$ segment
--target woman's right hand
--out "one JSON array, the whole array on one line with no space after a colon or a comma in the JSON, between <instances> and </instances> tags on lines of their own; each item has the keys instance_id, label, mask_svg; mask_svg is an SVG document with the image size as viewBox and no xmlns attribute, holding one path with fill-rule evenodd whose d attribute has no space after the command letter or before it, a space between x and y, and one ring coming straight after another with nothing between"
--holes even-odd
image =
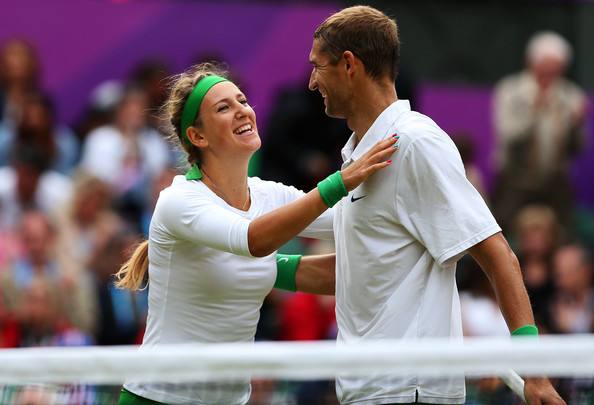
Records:
<instances>
[{"instance_id":1,"label":"woman's right hand","mask_svg":"<svg viewBox=\"0 0 594 405\"><path fill-rule=\"evenodd\" d=\"M372 174L390 164L392 160L384 160L399 148L397 144L399 137L395 134L390 138L380 141L358 159L341 171L341 176L346 189L349 191L353 190Z\"/></svg>"}]
</instances>

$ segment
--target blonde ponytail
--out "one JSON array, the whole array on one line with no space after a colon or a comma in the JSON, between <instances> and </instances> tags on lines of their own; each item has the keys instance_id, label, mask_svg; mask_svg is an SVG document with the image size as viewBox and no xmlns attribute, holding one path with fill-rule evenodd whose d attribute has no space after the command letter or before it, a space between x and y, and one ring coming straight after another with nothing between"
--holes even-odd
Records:
<instances>
[{"instance_id":1,"label":"blonde ponytail","mask_svg":"<svg viewBox=\"0 0 594 405\"><path fill-rule=\"evenodd\" d=\"M149 263L148 256L148 239L138 245L127 262L123 264L119 270L115 275L118 281L114 282L115 287L120 289L143 290L149 285L147 284L143 287L142 287L148 272L148 267Z\"/></svg>"}]
</instances>

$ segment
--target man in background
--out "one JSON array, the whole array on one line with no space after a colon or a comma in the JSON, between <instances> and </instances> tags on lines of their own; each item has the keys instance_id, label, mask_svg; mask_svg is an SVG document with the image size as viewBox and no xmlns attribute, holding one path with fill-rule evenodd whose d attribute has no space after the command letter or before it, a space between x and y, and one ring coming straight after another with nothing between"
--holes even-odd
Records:
<instances>
[{"instance_id":1,"label":"man in background","mask_svg":"<svg viewBox=\"0 0 594 405\"><path fill-rule=\"evenodd\" d=\"M586 138L585 121L587 110L587 100L583 91L574 83L563 77L572 59L572 46L561 36L553 32L539 32L532 37L526 47L525 70L506 77L496 84L493 107L494 126L497 139L496 158L497 165L496 186L493 198L494 213L504 232L511 232L511 225L520 209L527 204L545 204L553 208L567 238L571 231L571 215L573 203L573 190L570 177L570 162L584 147Z\"/></svg>"}]
</instances>

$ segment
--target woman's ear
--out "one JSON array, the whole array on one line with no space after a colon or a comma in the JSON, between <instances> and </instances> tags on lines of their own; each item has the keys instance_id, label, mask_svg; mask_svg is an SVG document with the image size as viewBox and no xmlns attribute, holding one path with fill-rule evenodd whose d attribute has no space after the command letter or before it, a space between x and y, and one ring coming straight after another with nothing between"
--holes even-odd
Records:
<instances>
[{"instance_id":1,"label":"woman's ear","mask_svg":"<svg viewBox=\"0 0 594 405\"><path fill-rule=\"evenodd\" d=\"M194 145L198 147L204 147L208 146L208 141L206 137L199 130L192 126L189 126L186 131L186 135L189 141Z\"/></svg>"}]
</instances>

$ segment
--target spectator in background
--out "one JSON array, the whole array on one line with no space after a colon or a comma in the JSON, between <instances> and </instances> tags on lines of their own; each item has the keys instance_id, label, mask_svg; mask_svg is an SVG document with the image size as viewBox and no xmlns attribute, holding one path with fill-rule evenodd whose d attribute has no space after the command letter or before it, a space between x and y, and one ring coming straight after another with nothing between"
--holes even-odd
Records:
<instances>
[{"instance_id":1,"label":"spectator in background","mask_svg":"<svg viewBox=\"0 0 594 405\"><path fill-rule=\"evenodd\" d=\"M83 267L88 267L92 261L102 254L104 247L112 237L124 227L124 220L112 209L112 197L110 188L105 182L96 177L83 173L78 173L73 177L74 190L70 199L63 207L57 216L57 222L59 229L60 249L68 254L70 258L78 263Z\"/></svg>"},{"instance_id":2,"label":"spectator in background","mask_svg":"<svg viewBox=\"0 0 594 405\"><path fill-rule=\"evenodd\" d=\"M58 387L47 384L32 384L22 387L18 387L14 396L13 403L17 403L23 405L41 405L54 404L57 402L58 392Z\"/></svg>"},{"instance_id":3,"label":"spectator in background","mask_svg":"<svg viewBox=\"0 0 594 405\"><path fill-rule=\"evenodd\" d=\"M4 124L11 125L20 120L20 108L25 93L31 90L38 89L39 75L39 66L37 52L33 45L21 38L11 38L4 43L0 49L0 119Z\"/></svg>"},{"instance_id":4,"label":"spectator in background","mask_svg":"<svg viewBox=\"0 0 594 405\"><path fill-rule=\"evenodd\" d=\"M69 177L53 170L49 169L51 158L46 150L36 147L25 147L19 149L13 158L12 165L0 167L0 227L10 228L18 224L23 212L31 209L40 210L46 214L53 217L63 204L69 199L72 192L72 183Z\"/></svg>"},{"instance_id":5,"label":"spectator in background","mask_svg":"<svg viewBox=\"0 0 594 405\"><path fill-rule=\"evenodd\" d=\"M90 132L84 141L80 165L80 169L103 180L109 185L114 197L116 211L127 221L140 225L142 213L147 203L149 186L171 162L170 148L159 132L149 126L147 111L149 105L146 90L132 85L125 90L116 108L113 122L97 128Z\"/></svg>"},{"instance_id":6,"label":"spectator in background","mask_svg":"<svg viewBox=\"0 0 594 405\"><path fill-rule=\"evenodd\" d=\"M522 206L532 203L542 203L550 205L555 211L559 221L566 233L571 231L571 213L573 192L569 172L571 160L583 147L585 139L584 127L587 110L587 100L582 90L574 83L563 77L572 57L572 48L564 38L553 32L539 32L531 38L526 48L526 66L523 71L504 78L496 85L494 99L494 123L498 145L496 150L498 167L496 190L493 197L494 212L505 233L509 232L514 217Z\"/></svg>"},{"instance_id":7,"label":"spectator in background","mask_svg":"<svg viewBox=\"0 0 594 405\"><path fill-rule=\"evenodd\" d=\"M280 93L276 103L276 107L271 115L272 119L267 130L268 135L262 149L261 156L262 178L292 185L301 190L309 190L315 187L324 178L340 168L340 151L350 132L345 122L332 119L325 114L323 100L304 86L300 85L298 89L287 89ZM288 149L292 153L285 153Z\"/></svg>"},{"instance_id":8,"label":"spectator in background","mask_svg":"<svg viewBox=\"0 0 594 405\"><path fill-rule=\"evenodd\" d=\"M70 324L60 304L60 291L54 287L48 279L36 278L24 290L20 319L19 347L72 346L88 346L94 343L90 335ZM17 392L15 403L24 404L89 404L94 403L95 387L77 384L54 384L52 385L26 385Z\"/></svg>"},{"instance_id":9,"label":"spectator in background","mask_svg":"<svg viewBox=\"0 0 594 405\"><path fill-rule=\"evenodd\" d=\"M69 175L78 162L79 154L79 144L77 136L70 128L56 123L53 106L49 96L39 91L29 91L22 95L20 118L13 129L13 125L0 125L0 165L7 165L12 163L12 157L21 153L25 150L33 148L39 150L44 151L47 156L49 168L62 174Z\"/></svg>"},{"instance_id":10,"label":"spectator in background","mask_svg":"<svg viewBox=\"0 0 594 405\"><path fill-rule=\"evenodd\" d=\"M297 341L335 339L337 332L335 313L335 299L333 295L312 294L301 292L289 293L285 291L280 291L284 296L279 304L278 313L278 340ZM307 250L307 255L322 255L335 253L334 245L331 241L312 239Z\"/></svg>"},{"instance_id":11,"label":"spectator in background","mask_svg":"<svg viewBox=\"0 0 594 405\"><path fill-rule=\"evenodd\" d=\"M19 246L19 253L11 263L0 273L0 287L3 292L7 310L16 313L23 307L29 287L39 279L45 280L60 300L56 305L61 305L61 312L64 316L63 321L91 335L95 332L97 321L97 301L92 288L91 279L88 273L73 262L57 247L57 231L55 226L45 214L39 211L28 211L23 216L18 228Z\"/></svg>"},{"instance_id":12,"label":"spectator in background","mask_svg":"<svg viewBox=\"0 0 594 405\"><path fill-rule=\"evenodd\" d=\"M95 283L95 289L99 299L101 316L97 336L97 344L102 345L117 345L140 344L142 340L142 335L148 309L148 290L144 289L136 291L117 289L112 284L115 279L114 275L118 270L129 258L135 246L142 241L139 232L130 228L122 228L119 232L112 236L103 246L90 265Z\"/></svg>"},{"instance_id":13,"label":"spectator in background","mask_svg":"<svg viewBox=\"0 0 594 405\"><path fill-rule=\"evenodd\" d=\"M49 280L41 278L36 278L23 290L22 305L20 312L20 336L19 347L57 346L84 346L94 344L91 336L78 329L68 322L68 317L60 303L60 290L55 288Z\"/></svg>"},{"instance_id":14,"label":"spectator in background","mask_svg":"<svg viewBox=\"0 0 594 405\"><path fill-rule=\"evenodd\" d=\"M480 266L476 262L469 254L461 260L461 269L464 269L465 276L459 286L460 290L460 296L462 323L464 336L477 336L481 337L498 336L509 336L509 331L500 309L495 295L488 278L481 270Z\"/></svg>"},{"instance_id":15,"label":"spectator in background","mask_svg":"<svg viewBox=\"0 0 594 405\"><path fill-rule=\"evenodd\" d=\"M75 127L81 145L89 133L95 129L103 126L112 123L114 119L115 110L120 100L124 91L124 84L118 80L106 80L94 87L90 94L85 108Z\"/></svg>"},{"instance_id":16,"label":"spectator in background","mask_svg":"<svg viewBox=\"0 0 594 405\"><path fill-rule=\"evenodd\" d=\"M594 333L594 294L592 261L586 249L581 244L565 245L557 250L553 259L553 278L555 289L555 293L551 301L552 318L554 322L552 330L556 333Z\"/></svg>"},{"instance_id":17,"label":"spectator in background","mask_svg":"<svg viewBox=\"0 0 594 405\"><path fill-rule=\"evenodd\" d=\"M498 305L494 292L486 275L481 271L480 267L470 255L466 255L459 263L457 278L459 279L458 285L460 292L460 300L463 331L464 337L503 337L510 335L504 318ZM489 404L504 403L501 391L509 390L502 382L495 377L466 377L467 403L472 404Z\"/></svg>"},{"instance_id":18,"label":"spectator in background","mask_svg":"<svg viewBox=\"0 0 594 405\"><path fill-rule=\"evenodd\" d=\"M13 348L18 346L19 336L19 332L17 319L14 313L10 311L7 311L4 307L4 299L1 287L0 290L0 348Z\"/></svg>"},{"instance_id":19,"label":"spectator in background","mask_svg":"<svg viewBox=\"0 0 594 405\"><path fill-rule=\"evenodd\" d=\"M470 182L479 192L485 201L488 202L488 195L483 174L474 162L475 156L475 145L472 137L467 134L462 133L451 135L459 151L466 172L466 176Z\"/></svg>"},{"instance_id":20,"label":"spectator in background","mask_svg":"<svg viewBox=\"0 0 594 405\"><path fill-rule=\"evenodd\" d=\"M337 330L335 316L335 301L333 296L310 294L302 292L286 293L278 307L279 341L306 341L330 339L335 339ZM305 380L296 383L295 401L299 405L323 405L330 404L329 397L335 400L331 403L336 403L334 380Z\"/></svg>"},{"instance_id":21,"label":"spectator in background","mask_svg":"<svg viewBox=\"0 0 594 405\"><path fill-rule=\"evenodd\" d=\"M592 258L589 251L582 245L573 243L568 245L564 245L557 250L553 258L553 267L552 276L555 289L554 293L550 298L550 307L552 323L551 332L565 334L584 333L594 333L594 292ZM563 378L559 380L558 391L566 399L568 404L591 404L594 390L594 377L584 375Z\"/></svg>"},{"instance_id":22,"label":"spectator in background","mask_svg":"<svg viewBox=\"0 0 594 405\"><path fill-rule=\"evenodd\" d=\"M146 92L148 103L148 107L146 111L147 124L154 129L165 139L170 124L167 120L167 115L166 111L163 107L168 96L168 86L170 75L166 62L156 59L152 59L141 62L137 65L132 74L131 80L132 86L137 86ZM169 144L169 161L171 166L185 167L185 154L181 149ZM153 202L149 201L149 205L145 207L145 212L154 209ZM166 167L162 173L156 176L166 175L170 168ZM148 196L149 200L151 200L152 196ZM148 233L148 228L145 233ZM156 179L157 182L161 180Z\"/></svg>"},{"instance_id":23,"label":"spectator in background","mask_svg":"<svg viewBox=\"0 0 594 405\"><path fill-rule=\"evenodd\" d=\"M141 227L142 233L148 236L150 223L160 192L171 184L175 176L179 174L177 168L170 166L164 169L156 178L150 186L150 193L142 216Z\"/></svg>"},{"instance_id":24,"label":"spectator in background","mask_svg":"<svg viewBox=\"0 0 594 405\"><path fill-rule=\"evenodd\" d=\"M553 333L571 334L580 333L594 333L594 294L592 258L590 252L581 244L571 244L562 246L554 255L553 278L556 290L550 302L553 322ZM594 387L594 376L575 376L560 379L559 392L563 394L570 404L592 404L592 395Z\"/></svg>"},{"instance_id":25,"label":"spectator in background","mask_svg":"<svg viewBox=\"0 0 594 405\"><path fill-rule=\"evenodd\" d=\"M551 275L553 254L559 243L558 233L559 227L555 213L551 208L545 205L528 205L521 209L515 220L515 251L521 266L525 285L531 300L536 324L545 332L551 329L551 317L549 309L549 302L554 291Z\"/></svg>"},{"instance_id":26,"label":"spectator in background","mask_svg":"<svg viewBox=\"0 0 594 405\"><path fill-rule=\"evenodd\" d=\"M170 73L166 63L162 61L154 59L143 61L135 68L131 79L133 83L146 90L148 97L148 122L150 126L163 133L165 132L165 126L167 125L165 112L161 108L164 104L168 95L167 88L168 80Z\"/></svg>"},{"instance_id":27,"label":"spectator in background","mask_svg":"<svg viewBox=\"0 0 594 405\"><path fill-rule=\"evenodd\" d=\"M319 340L335 338L336 331L334 309L334 296L327 296L298 292L284 296L280 305L279 316L279 340L291 341L312 340Z\"/></svg>"}]
</instances>

